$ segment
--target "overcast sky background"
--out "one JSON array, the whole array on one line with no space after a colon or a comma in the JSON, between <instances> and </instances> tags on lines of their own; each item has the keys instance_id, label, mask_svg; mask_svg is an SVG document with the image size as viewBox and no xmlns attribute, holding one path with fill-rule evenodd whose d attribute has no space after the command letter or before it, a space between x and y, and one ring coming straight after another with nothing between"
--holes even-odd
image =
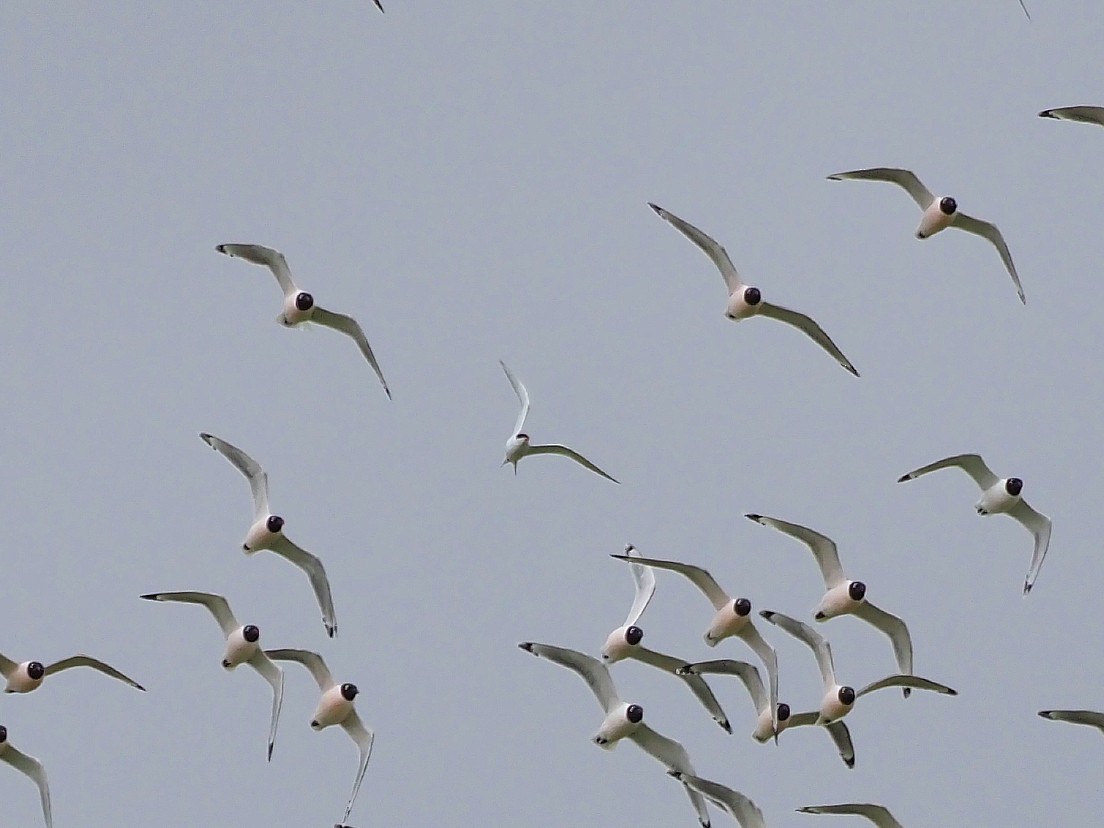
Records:
<instances>
[{"instance_id":1,"label":"overcast sky background","mask_svg":"<svg viewBox=\"0 0 1104 828\"><path fill-rule=\"evenodd\" d=\"M804 727L765 747L750 740L755 713L737 680L711 682L736 730L726 737L678 681L638 663L616 665L614 679L658 731L684 742L700 774L747 793L775 826L815 824L792 809L825 802L880 801L907 826L1046 824L1092 824L1099 816L1100 734L1036 718L1044 707L1102 707L1100 451L1104 129L1037 119L1040 108L1104 101L1099 57L1104 25L1101 3L1032 0L1030 22L1016 3L572 2L388 3L323 3L70 4L1 8L0 251L4 306L0 447L6 479L1 653L49 662L81 651L105 659L147 686L145 695L85 669L54 676L37 693L0 699L11 742L46 765L57 826L330 826L342 814L356 767L356 748L339 728L310 732L317 690L307 671L291 663L274 757L263 761L271 691L249 668L224 674L220 632L203 609L139 601L142 592L194 589L221 592L267 646L319 649L339 680L359 684L359 713L378 738L351 825L694 826L688 802L660 765L629 743L608 754L588 743L602 716L580 679L515 649L525 639L596 652L632 601L629 572L608 556L632 541L644 554L704 564L733 593L808 620L823 588L811 555L794 541L742 518L749 510L809 525L838 541L846 574L867 581L871 600L911 624L918 673L958 688L961 696L874 694L849 716L858 765L847 771L826 734ZM196 436L203 430L240 445L265 467L289 536L324 560L332 582L340 636L327 641L305 575L276 556L238 551L252 514L246 481ZM855 380L803 335L769 320L725 321L723 284L713 265L645 205L653 200L716 236L764 298L814 315L863 374ZM1026 500L1055 520L1050 554L1029 599L1019 593L1033 542L1012 519L975 516L976 486L956 470L897 486L901 473L949 454L979 450L998 474L1022 476ZM290 332L275 323L281 294L266 270L214 253L218 242L257 242L283 250L301 287L362 322L395 396L390 403L351 341L330 331ZM824 180L833 171L901 165L1004 232L1024 283L1023 307L992 245L956 230L916 242L917 208L892 185ZM709 605L685 579L664 573L643 623L646 644L687 659L755 657L740 640L704 647ZM623 482L618 487L560 458L528 458L515 475L499 465L517 410L500 358L529 386L533 440L568 442ZM840 676L857 686L896 670L888 640L859 620L826 623ZM779 651L783 701L809 710L822 695L815 663L806 647L758 621ZM0 767L6 823L42 824L33 784Z\"/></svg>"}]
</instances>

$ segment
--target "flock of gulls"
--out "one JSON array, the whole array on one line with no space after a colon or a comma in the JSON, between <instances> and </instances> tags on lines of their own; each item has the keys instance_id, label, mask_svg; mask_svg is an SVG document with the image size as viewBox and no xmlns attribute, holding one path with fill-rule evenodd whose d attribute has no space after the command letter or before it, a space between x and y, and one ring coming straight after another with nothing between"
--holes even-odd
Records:
<instances>
[{"instance_id":1,"label":"flock of gulls","mask_svg":"<svg viewBox=\"0 0 1104 828\"><path fill-rule=\"evenodd\" d=\"M731 735L733 727L705 677L734 676L747 688L756 719L750 736L760 743L775 741L790 727L823 726L847 768L855 767L855 748L845 720L861 697L879 690L899 687L906 698L916 689L954 697L955 689L914 673L912 636L906 621L871 602L866 582L846 577L835 542L813 529L773 517L747 513L746 518L796 540L811 552L826 588L811 617L816 624L847 614L861 619L888 637L897 671L858 689L838 679L829 641L808 623L774 610L759 610L758 618L809 646L822 678L823 696L812 708L798 713L780 698L777 653L756 625L751 600L727 592L709 571L693 563L644 557L631 545L612 557L627 564L635 587L632 604L622 624L609 633L597 656L547 643L521 642L520 649L579 674L597 699L604 715L591 740L606 751L629 739L660 762L686 792L701 826L711 826L710 804L729 815L744 828L766 828L761 810L743 793L697 775L685 747L649 726L642 706L620 695L609 666L627 659L641 661L680 679L719 727ZM226 641L221 664L228 671L247 663L271 686L272 696L266 755L271 760L276 740L284 690L283 662L297 662L311 673L321 694L309 725L316 730L339 725L353 740L360 755L341 823L349 818L371 756L374 734L356 712L357 685L335 680L321 653L295 648L263 649L258 625L239 622L225 596L199 591L167 591L141 595L144 600L202 606L212 615ZM732 637L745 642L760 664L729 658L692 662L645 647L640 621L656 590L656 570L680 574L701 591L712 609L702 638L711 649ZM210 433L200 433L201 439L247 478L253 505L252 520L240 546L244 554L271 551L306 573L329 638L337 635L337 620L328 578L322 561L287 537L285 519L270 508L267 476L260 464L242 449ZM1024 482L1018 477L998 477L977 453L942 458L900 476L902 483L945 468L961 468L982 491L974 507L979 515L1007 514L1033 535L1032 555L1022 588L1025 596L1033 589L1049 547L1052 521L1023 499ZM803 332L855 377L860 373L822 327L806 314L766 302L760 289L745 283L723 247L708 234L668 210L650 203L654 212L701 250L721 272L728 294L725 315L735 322L759 315L782 322ZM341 332L353 340L390 399L391 391L366 335L354 317L325 309L296 285L284 255L259 244L224 243L214 248L221 254L270 269L284 297L277 321L288 328L313 323ZM1022 303L1027 300L1008 246L997 225L960 213L955 197L934 195L910 170L881 167L834 173L828 179L889 182L902 188L923 211L914 236L925 240L952 226L985 239L995 247ZM7 693L31 693L52 675L77 667L88 667L141 691L145 688L121 671L83 653L49 663L33 660L17 662L0 653L0 670ZM533 443L524 428L531 403L527 389L504 361L500 364L520 406L501 464L514 466L529 456L559 455L614 483L618 480L570 446ZM43 764L10 744L8 729L0 724L0 760L31 778L39 788L45 824L52 828L50 792ZM798 807L802 813L858 815L883 828L902 828L886 807L868 802ZM1076 106L1040 111L1042 117L1104 126L1104 107ZM1040 717L1104 729L1104 713L1084 710L1045 710Z\"/></svg>"}]
</instances>

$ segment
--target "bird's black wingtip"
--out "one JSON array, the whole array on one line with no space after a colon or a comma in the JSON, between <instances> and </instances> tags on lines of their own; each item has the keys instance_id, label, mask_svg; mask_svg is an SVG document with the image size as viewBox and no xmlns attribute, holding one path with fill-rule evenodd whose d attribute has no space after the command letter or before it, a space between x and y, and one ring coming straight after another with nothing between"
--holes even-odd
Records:
<instances>
[{"instance_id":1,"label":"bird's black wingtip","mask_svg":"<svg viewBox=\"0 0 1104 828\"><path fill-rule=\"evenodd\" d=\"M777 614L776 611L768 610L760 610L760 616L769 621Z\"/></svg>"},{"instance_id":2,"label":"bird's black wingtip","mask_svg":"<svg viewBox=\"0 0 1104 828\"><path fill-rule=\"evenodd\" d=\"M1043 710L1045 711L1040 711L1036 714L1039 716L1047 719L1051 719L1054 711L1049 710Z\"/></svg>"},{"instance_id":3,"label":"bird's black wingtip","mask_svg":"<svg viewBox=\"0 0 1104 828\"><path fill-rule=\"evenodd\" d=\"M663 209L656 204L652 202L647 202L649 207L658 214L662 213Z\"/></svg>"},{"instance_id":4,"label":"bird's black wingtip","mask_svg":"<svg viewBox=\"0 0 1104 828\"><path fill-rule=\"evenodd\" d=\"M517 646L521 649L527 652L533 653L534 642L520 642Z\"/></svg>"},{"instance_id":5,"label":"bird's black wingtip","mask_svg":"<svg viewBox=\"0 0 1104 828\"><path fill-rule=\"evenodd\" d=\"M896 482L901 483L906 482L912 478L911 474L905 474L898 478Z\"/></svg>"},{"instance_id":6,"label":"bird's black wingtip","mask_svg":"<svg viewBox=\"0 0 1104 828\"><path fill-rule=\"evenodd\" d=\"M1052 110L1048 110L1039 111L1038 117L1053 119L1057 119L1057 117Z\"/></svg>"},{"instance_id":7,"label":"bird's black wingtip","mask_svg":"<svg viewBox=\"0 0 1104 828\"><path fill-rule=\"evenodd\" d=\"M760 514L750 513L746 513L744 516L748 519L761 524L764 516Z\"/></svg>"},{"instance_id":8,"label":"bird's black wingtip","mask_svg":"<svg viewBox=\"0 0 1104 828\"><path fill-rule=\"evenodd\" d=\"M145 594L138 596L142 599L149 600L159 600L159 593L151 593L149 594Z\"/></svg>"}]
</instances>

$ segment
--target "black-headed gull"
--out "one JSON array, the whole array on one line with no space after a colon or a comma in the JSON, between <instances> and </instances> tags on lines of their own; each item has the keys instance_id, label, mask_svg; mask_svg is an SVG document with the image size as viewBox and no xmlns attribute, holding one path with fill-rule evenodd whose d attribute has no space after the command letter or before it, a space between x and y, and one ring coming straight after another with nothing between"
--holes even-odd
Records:
<instances>
[{"instance_id":1,"label":"black-headed gull","mask_svg":"<svg viewBox=\"0 0 1104 828\"><path fill-rule=\"evenodd\" d=\"M308 669L316 681L322 694L310 724L311 729L318 731L333 725L340 725L358 747L360 757L357 773L342 822L348 819L364 777L374 741L374 732L364 725L354 706L354 701L360 691L353 683L336 684L323 658L316 652L298 649L276 649L264 651L267 656L276 661L295 661Z\"/></svg>"},{"instance_id":2,"label":"black-headed gull","mask_svg":"<svg viewBox=\"0 0 1104 828\"><path fill-rule=\"evenodd\" d=\"M45 665L38 661L27 661L17 663L0 654L0 675L6 680L5 693L26 693L34 691L42 684L46 677L70 668L81 667L89 667L144 692L145 688L121 672L99 660L80 654Z\"/></svg>"},{"instance_id":3,"label":"black-headed gull","mask_svg":"<svg viewBox=\"0 0 1104 828\"><path fill-rule=\"evenodd\" d=\"M851 614L869 623L890 638L900 672L907 675L913 673L913 650L910 634L905 622L898 617L878 608L867 600L867 588L864 582L845 578L840 562L836 545L831 539L804 526L757 514L747 514L746 517L762 525L773 528L802 542L811 550L820 569L827 590L814 612L815 621L822 622L841 615ZM903 688L907 698L911 689Z\"/></svg>"},{"instance_id":4,"label":"black-headed gull","mask_svg":"<svg viewBox=\"0 0 1104 828\"><path fill-rule=\"evenodd\" d=\"M337 631L335 614L330 586L323 564L317 557L309 553L287 538L283 531L285 524L284 518L271 512L269 507L267 475L256 461L239 448L208 433L200 433L201 439L224 457L245 476L249 483L254 505L254 521L242 543L242 550L249 555L259 551L271 551L297 566L307 574L322 613L322 620L329 636L334 637Z\"/></svg>"},{"instance_id":5,"label":"black-headed gull","mask_svg":"<svg viewBox=\"0 0 1104 828\"><path fill-rule=\"evenodd\" d=\"M218 624L226 639L226 648L221 663L224 669L231 670L244 663L249 663L270 685L273 692L267 753L269 762L272 755L282 701L284 680L284 673L262 650L259 643L260 631L256 625L243 625L239 624L224 596L212 593L192 591L180 591L146 594L139 597L148 600L197 604L208 609Z\"/></svg>"},{"instance_id":6,"label":"black-headed gull","mask_svg":"<svg viewBox=\"0 0 1104 828\"><path fill-rule=\"evenodd\" d=\"M649 201L649 206L663 219L672 225L705 253L720 271L729 293L726 315L730 320L737 321L758 315L786 323L800 330L812 339L833 357L844 368L857 377L859 373L822 328L809 316L763 301L760 289L743 283L738 272L724 248L711 237L693 225Z\"/></svg>"},{"instance_id":7,"label":"black-headed gull","mask_svg":"<svg viewBox=\"0 0 1104 828\"><path fill-rule=\"evenodd\" d=\"M777 731L773 728L769 697L763 685L758 669L750 663L732 659L722 659L688 664L676 671L681 675L733 675L739 678L747 689L757 715L756 725L751 737L761 744L788 728L813 725L817 724L819 712L792 713L788 704L779 701L776 707ZM825 726L837 749L841 758L849 769L855 766L855 753L849 730L845 722L837 721Z\"/></svg>"},{"instance_id":8,"label":"black-headed gull","mask_svg":"<svg viewBox=\"0 0 1104 828\"><path fill-rule=\"evenodd\" d=\"M549 660L578 674L593 692L606 716L591 741L606 750L613 750L621 739L628 738L671 770L695 775L688 755L681 744L658 733L643 722L643 708L637 704L625 703L620 697L607 667L601 661L578 651L534 642L522 642L517 647L538 657ZM697 813L700 824L705 828L710 826L708 811L703 797L686 786L686 790Z\"/></svg>"},{"instance_id":9,"label":"black-headed gull","mask_svg":"<svg viewBox=\"0 0 1104 828\"><path fill-rule=\"evenodd\" d=\"M721 784L694 775L672 770L668 774L688 787L704 796L713 804L734 818L742 828L766 828L766 823L759 807L745 795Z\"/></svg>"},{"instance_id":10,"label":"black-headed gull","mask_svg":"<svg viewBox=\"0 0 1104 828\"><path fill-rule=\"evenodd\" d=\"M777 656L774 650L759 633L750 617L752 607L749 598L733 599L720 587L708 571L700 567L679 562L623 555L610 556L628 562L676 572L686 577L704 594L714 607L716 613L703 637L707 645L713 647L721 640L733 636L741 638L760 658L767 670L772 712L777 710L778 682Z\"/></svg>"},{"instance_id":11,"label":"black-headed gull","mask_svg":"<svg viewBox=\"0 0 1104 828\"><path fill-rule=\"evenodd\" d=\"M926 239L951 226L985 238L995 246L1006 268L1014 283L1021 302L1027 303L1020 280L1007 245L999 229L994 224L977 219L958 211L957 201L951 196L935 197L912 171L896 168L871 168L837 173L827 176L828 180L858 180L881 181L897 184L906 191L923 211L921 219L915 234L918 239Z\"/></svg>"},{"instance_id":12,"label":"black-headed gull","mask_svg":"<svg viewBox=\"0 0 1104 828\"><path fill-rule=\"evenodd\" d=\"M1104 713L1085 710L1049 710L1045 711L1039 711L1038 716L1054 721L1062 721L1070 723L1094 727L1104 733Z\"/></svg>"},{"instance_id":13,"label":"black-headed gull","mask_svg":"<svg viewBox=\"0 0 1104 828\"><path fill-rule=\"evenodd\" d=\"M863 816L880 828L904 828L884 806L867 803L845 803L847 804L812 806L807 806L795 809L799 812L811 814L825 814L856 815Z\"/></svg>"},{"instance_id":14,"label":"black-headed gull","mask_svg":"<svg viewBox=\"0 0 1104 828\"><path fill-rule=\"evenodd\" d=\"M1034 541L1033 553L1023 588L1024 596L1032 590L1048 550L1051 535L1052 523L1049 517L1038 512L1022 499L1023 481L1018 477L998 478L990 469L979 454L962 454L945 458L914 470L900 477L897 482L905 482L936 470L953 467L959 467L968 474L983 491L975 506L978 515L1006 514L1018 521L1033 535Z\"/></svg>"},{"instance_id":15,"label":"black-headed gull","mask_svg":"<svg viewBox=\"0 0 1104 828\"><path fill-rule=\"evenodd\" d=\"M1104 126L1104 107L1096 106L1079 105L1045 110L1038 113L1039 117Z\"/></svg>"},{"instance_id":16,"label":"black-headed gull","mask_svg":"<svg viewBox=\"0 0 1104 828\"><path fill-rule=\"evenodd\" d=\"M763 610L760 615L807 645L813 650L822 676L824 692L815 724L826 725L841 719L849 713L857 699L872 692L889 687L904 687L927 690L949 695L957 695L957 691L936 682L913 675L891 675L867 685L857 691L851 686L838 684L835 675L830 643L808 625L778 612Z\"/></svg>"},{"instance_id":17,"label":"black-headed gull","mask_svg":"<svg viewBox=\"0 0 1104 828\"><path fill-rule=\"evenodd\" d=\"M284 295L284 307L276 321L289 328L308 322L325 326L345 334L353 339L376 374L389 398L391 393L374 354L359 323L352 317L327 310L316 304L312 295L299 289L295 284L285 258L279 251L261 245L228 243L217 245L216 251L231 257L239 257L249 262L268 267L274 275Z\"/></svg>"},{"instance_id":18,"label":"black-headed gull","mask_svg":"<svg viewBox=\"0 0 1104 828\"><path fill-rule=\"evenodd\" d=\"M27 776L35 782L39 789L42 809L47 828L53 828L50 794L45 770L38 760L23 753L10 744L8 740L8 728L0 724L0 760L6 763Z\"/></svg>"},{"instance_id":19,"label":"black-headed gull","mask_svg":"<svg viewBox=\"0 0 1104 828\"><path fill-rule=\"evenodd\" d=\"M553 454L568 457L586 468L615 483L620 482L580 454L567 446L557 444L537 445L531 444L529 435L523 431L530 406L530 399L526 388L501 359L499 361L520 403L520 407L512 437L506 442L505 456L502 465L513 464L515 475L517 471L517 464L523 458L530 455Z\"/></svg>"},{"instance_id":20,"label":"black-headed gull","mask_svg":"<svg viewBox=\"0 0 1104 828\"><path fill-rule=\"evenodd\" d=\"M602 660L609 665L625 659L632 659L651 665L681 678L718 724L728 733L732 732L728 719L707 682L697 674L683 673L680 669L688 663L684 660L640 646L645 632L636 624L655 591L655 576L650 568L630 561L630 569L635 585L634 600L624 624L609 635L601 651ZM626 556L640 558L639 552L631 544L625 547Z\"/></svg>"}]
</instances>

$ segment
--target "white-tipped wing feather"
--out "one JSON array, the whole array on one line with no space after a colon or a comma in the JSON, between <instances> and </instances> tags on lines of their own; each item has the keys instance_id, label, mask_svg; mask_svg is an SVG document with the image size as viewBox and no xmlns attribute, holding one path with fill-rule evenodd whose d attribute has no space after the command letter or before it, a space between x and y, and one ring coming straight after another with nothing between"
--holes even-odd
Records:
<instances>
[{"instance_id":1,"label":"white-tipped wing feather","mask_svg":"<svg viewBox=\"0 0 1104 828\"><path fill-rule=\"evenodd\" d=\"M860 376L858 371L818 323L809 316L768 302L761 302L759 308L759 315L785 323L796 328L804 333L812 339L834 358L837 362L856 377Z\"/></svg>"},{"instance_id":2,"label":"white-tipped wing feather","mask_svg":"<svg viewBox=\"0 0 1104 828\"><path fill-rule=\"evenodd\" d=\"M220 595L205 592L187 591L171 592L148 594L139 596L143 599L164 602L175 602L196 604L204 607L210 611L225 636L228 636L240 626L235 617L226 598Z\"/></svg>"},{"instance_id":3,"label":"white-tipped wing feather","mask_svg":"<svg viewBox=\"0 0 1104 828\"><path fill-rule=\"evenodd\" d=\"M604 711L608 713L621 703L616 689L607 667L598 660L581 652L556 646L532 642L522 642L518 647L536 656L546 659L575 672L586 682L598 700Z\"/></svg>"},{"instance_id":4,"label":"white-tipped wing feather","mask_svg":"<svg viewBox=\"0 0 1104 828\"><path fill-rule=\"evenodd\" d=\"M56 662L45 667L45 676L49 676L67 669L78 667L89 667L141 691L145 691L144 687L118 670L99 660L83 654L79 654Z\"/></svg>"},{"instance_id":5,"label":"white-tipped wing feather","mask_svg":"<svg viewBox=\"0 0 1104 828\"><path fill-rule=\"evenodd\" d=\"M353 317L333 312L316 305L310 321L338 331L347 335L355 341L360 351L375 372L388 397L391 398L391 393L375 356L361 326Z\"/></svg>"},{"instance_id":6,"label":"white-tipped wing feather","mask_svg":"<svg viewBox=\"0 0 1104 828\"><path fill-rule=\"evenodd\" d=\"M800 541L809 547L821 571L826 587L830 590L845 581L836 543L829 538L804 526L757 514L747 514L746 517L762 525L775 529Z\"/></svg>"},{"instance_id":7,"label":"white-tipped wing feather","mask_svg":"<svg viewBox=\"0 0 1104 828\"><path fill-rule=\"evenodd\" d=\"M331 673L322 656L315 652L299 649L274 649L263 651L269 658L276 661L293 661L299 663L308 669L315 680L321 692L325 692L336 685Z\"/></svg>"},{"instance_id":8,"label":"white-tipped wing feather","mask_svg":"<svg viewBox=\"0 0 1104 828\"><path fill-rule=\"evenodd\" d=\"M798 807L798 812L813 814L842 814L863 816L880 828L903 828L899 822L895 819L885 807L878 805L866 803L850 803L846 804Z\"/></svg>"},{"instance_id":9,"label":"white-tipped wing feather","mask_svg":"<svg viewBox=\"0 0 1104 828\"><path fill-rule=\"evenodd\" d=\"M298 292L285 258L283 254L273 249L261 245L228 243L216 246L216 251L232 257L240 257L252 263L267 267L271 270L285 296L291 295Z\"/></svg>"},{"instance_id":10,"label":"white-tipped wing feather","mask_svg":"<svg viewBox=\"0 0 1104 828\"><path fill-rule=\"evenodd\" d=\"M676 572L686 577L705 594L715 608L719 609L727 603L730 599L727 593L721 589L711 574L706 570L697 566L679 562L615 554L611 557L652 567Z\"/></svg>"},{"instance_id":11,"label":"white-tipped wing feather","mask_svg":"<svg viewBox=\"0 0 1104 828\"><path fill-rule=\"evenodd\" d=\"M905 482L937 470L953 467L959 467L968 474L982 490L990 489L1000 479L991 471L980 455L976 454L962 454L945 458L916 469L901 476L897 482Z\"/></svg>"},{"instance_id":12,"label":"white-tipped wing feather","mask_svg":"<svg viewBox=\"0 0 1104 828\"><path fill-rule=\"evenodd\" d=\"M308 576L322 614L322 619L329 637L335 637L337 629L335 613L329 580L321 560L289 540L286 536L280 535L274 543L271 551L291 562L304 571Z\"/></svg>"},{"instance_id":13,"label":"white-tipped wing feather","mask_svg":"<svg viewBox=\"0 0 1104 828\"><path fill-rule=\"evenodd\" d=\"M872 168L836 173L826 177L830 180L857 180L880 181L896 184L904 189L912 198L921 210L926 210L934 200L934 196L912 171L898 168Z\"/></svg>"},{"instance_id":14,"label":"white-tipped wing feather","mask_svg":"<svg viewBox=\"0 0 1104 828\"><path fill-rule=\"evenodd\" d=\"M720 271L730 295L745 286L725 249L710 236L691 224L649 201L649 206L663 219L669 223L690 240L704 253L705 253Z\"/></svg>"},{"instance_id":15,"label":"white-tipped wing feather","mask_svg":"<svg viewBox=\"0 0 1104 828\"><path fill-rule=\"evenodd\" d=\"M996 248L1015 286L1022 303L1026 303L1025 295L1008 247L999 229L992 223L980 220L963 213L959 212L953 225L965 231L979 236L991 242Z\"/></svg>"}]
</instances>

